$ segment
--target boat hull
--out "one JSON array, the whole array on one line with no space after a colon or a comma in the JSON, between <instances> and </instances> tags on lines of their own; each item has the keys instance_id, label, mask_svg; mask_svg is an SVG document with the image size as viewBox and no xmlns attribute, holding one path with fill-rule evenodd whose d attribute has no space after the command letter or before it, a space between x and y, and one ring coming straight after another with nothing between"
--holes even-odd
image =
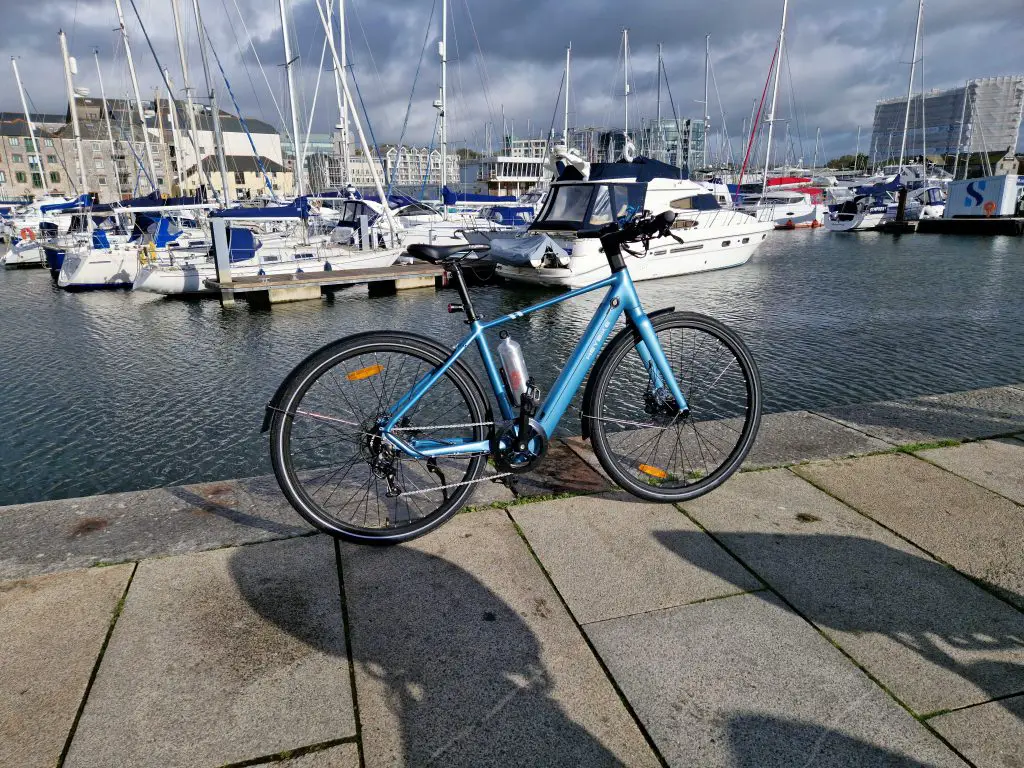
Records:
<instances>
[{"instance_id":1,"label":"boat hull","mask_svg":"<svg viewBox=\"0 0 1024 768\"><path fill-rule=\"evenodd\" d=\"M145 265L140 268L132 286L134 290L168 296L189 296L216 295L217 290L208 287L205 281L216 279L216 268L212 262L178 265ZM262 274L267 276L291 274L301 271L310 272L329 270L364 269L386 267L394 263L400 252L396 250L378 251L357 252L350 258L343 258L336 255L330 258L297 261L285 261L269 264L232 264L232 277L250 277Z\"/></svg>"},{"instance_id":2,"label":"boat hull","mask_svg":"<svg viewBox=\"0 0 1024 768\"><path fill-rule=\"evenodd\" d=\"M738 227L730 227L730 231L710 231L702 233L700 237L684 236L683 244L665 239L653 241L647 254L641 258L625 254L625 261L634 282L724 269L744 265L775 226L769 222L757 222L751 219L749 224ZM555 287L572 288L583 287L610 275L610 269L604 255L598 251L597 240L578 241L566 267L544 266L539 267L498 264L495 270L499 276L511 280Z\"/></svg>"},{"instance_id":3,"label":"boat hull","mask_svg":"<svg viewBox=\"0 0 1024 768\"><path fill-rule=\"evenodd\" d=\"M886 215L885 211L877 212L870 211L851 215L831 215L825 219L825 227L828 231L837 232L868 231L876 229L884 220Z\"/></svg>"}]
</instances>

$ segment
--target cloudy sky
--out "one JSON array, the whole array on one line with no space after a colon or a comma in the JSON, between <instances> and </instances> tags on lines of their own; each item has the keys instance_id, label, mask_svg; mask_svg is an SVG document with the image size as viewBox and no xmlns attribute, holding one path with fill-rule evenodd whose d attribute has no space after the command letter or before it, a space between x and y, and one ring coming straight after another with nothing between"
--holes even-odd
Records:
<instances>
[{"instance_id":1,"label":"cloudy sky","mask_svg":"<svg viewBox=\"0 0 1024 768\"><path fill-rule=\"evenodd\" d=\"M629 27L631 73L630 122L655 114L656 46L662 42L668 83L678 115L699 117L703 111L704 36L710 34L714 80L709 101L714 131L721 127L723 111L730 134L738 136L763 88L781 20L782 0L637 0L627 3L587 0L449 0L449 133L452 143L483 148L485 124L514 126L515 135L546 133L552 122L569 40L573 48L571 124L620 126L623 120L621 29ZM851 3L791 0L778 117L787 120L794 148L812 159L815 129L821 128L824 158L854 151L858 124L864 127L863 151L867 149L875 100L905 94L917 11L917 0L861 0ZM441 0L346 0L350 63L378 142L399 140L413 91L404 141L429 144L435 126ZM76 83L99 95L93 50L98 48L108 97L126 95L131 85L118 35L114 0L0 0L6 30L5 49L15 55L36 110L63 111L66 106L57 33L63 27L80 66ZM1024 73L1024 0L926 0L924 22L924 75L927 88L953 87L968 78ZM286 103L280 18L276 0L200 0L204 21L244 114L279 125ZM325 70L314 102L324 36L313 0L289 0L303 129L326 132L338 118L332 76ZM169 0L134 0L157 54L179 89L181 82ZM123 0L142 91L149 96L161 80L129 1ZM180 0L194 83L202 77L190 0ZM0 109L20 109L12 72L0 76ZM663 85L663 114L672 115ZM227 93L220 87L222 103L230 109ZM413 93L421 49L425 52Z\"/></svg>"}]
</instances>

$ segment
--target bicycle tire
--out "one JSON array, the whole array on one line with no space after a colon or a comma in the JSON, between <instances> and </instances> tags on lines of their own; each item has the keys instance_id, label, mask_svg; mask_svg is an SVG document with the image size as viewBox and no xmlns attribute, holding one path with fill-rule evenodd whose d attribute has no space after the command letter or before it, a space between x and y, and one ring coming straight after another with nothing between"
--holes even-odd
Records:
<instances>
[{"instance_id":1,"label":"bicycle tire","mask_svg":"<svg viewBox=\"0 0 1024 768\"><path fill-rule=\"evenodd\" d=\"M389 496L390 482L373 468L372 437L372 425L414 382L443 363L449 353L439 345L399 332L378 332L342 339L319 350L294 369L282 384L271 421L271 461L282 492L296 511L314 527L339 539L360 543L394 544L423 535L452 517L470 496L486 465L486 455L439 461L466 461L465 470L450 478L442 468L436 468L441 477L436 489L422 489L410 479L411 461L426 467L428 463L398 454L395 481L402 489L411 484L416 492ZM472 373L457 360L410 412L416 415L435 395L456 412L451 422L479 425L462 430L465 437L484 441L491 416L487 403ZM347 465L332 494L348 481L339 499L356 500L350 489L366 487L362 504L376 504L377 520L369 525L369 508L365 509L362 523L355 521L355 514L343 515L343 503L333 512L326 501L308 488L314 479L303 476L313 471L330 473L337 458L324 455L347 451L346 463L335 470L328 483ZM330 435L327 443L293 446L296 440L318 438L295 435L296 427L310 422ZM317 396L310 405L318 408L320 399L329 400L339 416L301 408L313 392ZM309 469L297 465L297 454L320 451L317 459L327 465ZM416 367L406 369L404 361L397 370L379 361L389 355L420 362ZM361 413L355 399L361 389L368 404L376 397L376 413ZM428 493L442 498L435 508L425 512L421 501L411 497L419 495L431 503ZM409 518L399 524L403 498ZM353 369L360 359L377 362ZM407 416L403 421L407 429L416 429ZM465 412L457 412L461 400ZM435 474L428 466L426 476ZM330 376L340 370L344 375Z\"/></svg>"},{"instance_id":2,"label":"bicycle tire","mask_svg":"<svg viewBox=\"0 0 1024 768\"><path fill-rule=\"evenodd\" d=\"M693 499L720 486L740 467L755 441L760 421L762 390L755 360L739 335L717 320L696 313L673 312L650 319L688 402L689 414L671 413L674 402L658 404L651 395L650 376L636 351L640 337L632 332L615 339L594 374L593 392L585 408L593 449L602 467L617 484L634 495L650 501L671 503ZM709 375L696 360L701 350L715 353L717 362L726 352L732 357L716 376L707 392L698 386L697 373L707 374L699 381L703 386ZM692 343L687 347L676 342L670 332L679 331L682 338L692 331ZM710 396L736 361L736 375L731 375L713 400ZM638 446L626 454L629 438L619 437L630 432L638 436ZM708 463L708 455L718 452L723 458L712 468ZM691 351L690 365L683 371L683 353ZM723 449L720 444L732 442L735 433L735 443ZM667 433L674 442L662 444ZM733 411L715 410L731 405Z\"/></svg>"}]
</instances>

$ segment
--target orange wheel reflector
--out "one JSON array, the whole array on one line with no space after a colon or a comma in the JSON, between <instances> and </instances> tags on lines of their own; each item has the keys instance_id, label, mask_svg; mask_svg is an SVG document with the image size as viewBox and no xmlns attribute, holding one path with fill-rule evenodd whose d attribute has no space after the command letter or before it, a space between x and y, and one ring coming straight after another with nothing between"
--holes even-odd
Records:
<instances>
[{"instance_id":1,"label":"orange wheel reflector","mask_svg":"<svg viewBox=\"0 0 1024 768\"><path fill-rule=\"evenodd\" d=\"M640 464L638 468L642 472L652 477L659 479L666 479L669 475L663 470L654 466L644 464Z\"/></svg>"},{"instance_id":2,"label":"orange wheel reflector","mask_svg":"<svg viewBox=\"0 0 1024 768\"><path fill-rule=\"evenodd\" d=\"M346 378L351 381L356 381L365 379L377 375L383 371L383 366L378 364L362 368L347 374Z\"/></svg>"}]
</instances>

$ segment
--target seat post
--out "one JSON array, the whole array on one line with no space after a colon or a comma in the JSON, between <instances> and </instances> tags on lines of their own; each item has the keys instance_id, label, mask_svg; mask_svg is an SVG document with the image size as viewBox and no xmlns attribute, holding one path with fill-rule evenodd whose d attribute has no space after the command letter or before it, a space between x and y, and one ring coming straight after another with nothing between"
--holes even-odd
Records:
<instances>
[{"instance_id":1,"label":"seat post","mask_svg":"<svg viewBox=\"0 0 1024 768\"><path fill-rule=\"evenodd\" d=\"M475 322L477 319L463 274L461 267L457 261L453 261L447 265L453 275L460 298L462 302L468 323Z\"/></svg>"}]
</instances>

